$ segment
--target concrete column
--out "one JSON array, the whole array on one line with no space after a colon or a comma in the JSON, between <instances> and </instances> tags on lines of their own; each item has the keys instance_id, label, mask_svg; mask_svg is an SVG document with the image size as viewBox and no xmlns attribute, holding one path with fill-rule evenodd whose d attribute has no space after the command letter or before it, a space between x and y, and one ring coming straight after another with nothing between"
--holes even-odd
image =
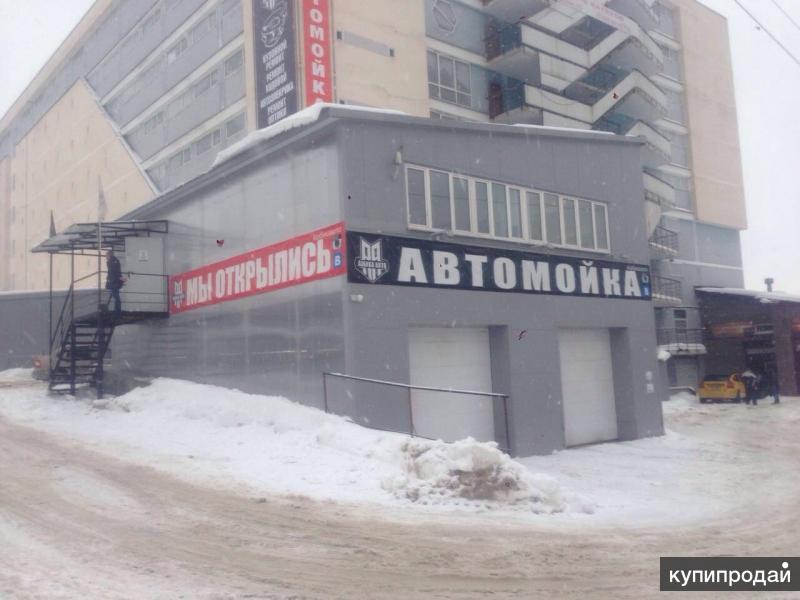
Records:
<instances>
[{"instance_id":1,"label":"concrete column","mask_svg":"<svg viewBox=\"0 0 800 600\"><path fill-rule=\"evenodd\" d=\"M795 313L800 313L794 306L786 304L778 304L772 312L774 333L774 347L779 379L779 390L781 394L790 395L798 395L797 377L794 345L792 341L792 321Z\"/></svg>"}]
</instances>

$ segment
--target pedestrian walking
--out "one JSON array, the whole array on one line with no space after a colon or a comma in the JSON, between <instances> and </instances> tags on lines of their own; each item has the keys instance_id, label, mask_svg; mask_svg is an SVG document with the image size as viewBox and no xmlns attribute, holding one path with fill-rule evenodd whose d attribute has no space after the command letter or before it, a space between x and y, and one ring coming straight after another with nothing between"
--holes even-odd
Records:
<instances>
[{"instance_id":1,"label":"pedestrian walking","mask_svg":"<svg viewBox=\"0 0 800 600\"><path fill-rule=\"evenodd\" d=\"M122 276L120 260L114 254L113 250L108 250L106 255L107 269L106 289L110 291L110 295L107 306L107 310L110 306L112 298L115 303L115 307L114 311L118 316L121 312L121 303L120 290L124 284L124 280Z\"/></svg>"},{"instance_id":2,"label":"pedestrian walking","mask_svg":"<svg viewBox=\"0 0 800 600\"><path fill-rule=\"evenodd\" d=\"M752 370L748 369L741 374L741 378L744 383L746 395L745 398L745 404L749 405L752 403L753 407L757 405L757 375Z\"/></svg>"}]
</instances>

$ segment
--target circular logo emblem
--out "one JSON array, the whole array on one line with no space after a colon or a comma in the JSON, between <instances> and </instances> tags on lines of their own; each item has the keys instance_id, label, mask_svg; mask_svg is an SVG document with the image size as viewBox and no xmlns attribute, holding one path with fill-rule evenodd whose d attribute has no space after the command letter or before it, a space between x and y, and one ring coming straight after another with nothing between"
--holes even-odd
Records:
<instances>
[{"instance_id":1,"label":"circular logo emblem","mask_svg":"<svg viewBox=\"0 0 800 600\"><path fill-rule=\"evenodd\" d=\"M432 10L435 23L439 29L449 34L455 32L457 25L457 18L455 10L452 4L449 0L435 0Z\"/></svg>"}]
</instances>

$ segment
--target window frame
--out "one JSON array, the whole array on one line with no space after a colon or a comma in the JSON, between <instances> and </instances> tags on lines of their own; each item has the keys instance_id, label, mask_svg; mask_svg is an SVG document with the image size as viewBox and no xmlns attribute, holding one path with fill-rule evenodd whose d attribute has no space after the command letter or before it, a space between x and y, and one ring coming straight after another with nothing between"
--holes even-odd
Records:
<instances>
[{"instance_id":1,"label":"window frame","mask_svg":"<svg viewBox=\"0 0 800 600\"><path fill-rule=\"evenodd\" d=\"M550 192L535 188L502 182L407 162L404 169L406 224L409 230L432 232L446 231L454 235L515 243L529 246L561 248L595 254L610 255L611 249L609 214L609 206L606 202ZM448 174L450 218L450 229L433 227L431 187L430 175L431 171ZM422 173L423 181L425 216L425 224L411 222L411 202L409 180L409 170L414 170ZM466 180L469 212L469 229L457 228L455 193L455 178ZM558 200L559 217L558 222L561 243L548 242L548 227L544 194L553 194ZM495 234L495 206L494 189L496 185L503 186L505 193L505 211L508 236ZM582 246L580 206L583 201L589 204L592 223L593 247ZM477 188L480 184L486 187L489 233L479 232L479 212ZM565 205L567 201L573 202L574 209L576 244L566 244ZM529 207L530 198L536 198L539 210L539 218L542 240L531 238ZM519 194L520 237L513 236L512 191ZM605 219L605 233L606 247L600 247L598 232L603 225L597 222L597 206L603 207Z\"/></svg>"},{"instance_id":2,"label":"window frame","mask_svg":"<svg viewBox=\"0 0 800 600\"><path fill-rule=\"evenodd\" d=\"M472 67L470 63L449 55L443 54L428 47L427 54L435 57L435 81L431 81L429 71L428 74L429 97L447 103L466 108L471 108L473 95L472 74ZM441 83L441 63L442 59L452 62L453 83L452 87ZM467 82L467 91L460 91L458 79L458 66L459 64L466 68ZM452 94L453 100L444 98L442 94L442 89ZM436 89L436 96L430 93L432 87ZM458 96L462 96L466 98L466 102L460 101Z\"/></svg>"}]
</instances>

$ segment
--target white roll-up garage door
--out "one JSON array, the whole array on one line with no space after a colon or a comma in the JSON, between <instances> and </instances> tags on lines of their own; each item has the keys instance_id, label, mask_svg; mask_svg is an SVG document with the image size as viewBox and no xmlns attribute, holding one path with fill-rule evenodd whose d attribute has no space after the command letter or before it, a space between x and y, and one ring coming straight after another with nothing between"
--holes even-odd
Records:
<instances>
[{"instance_id":1,"label":"white roll-up garage door","mask_svg":"<svg viewBox=\"0 0 800 600\"><path fill-rule=\"evenodd\" d=\"M567 446L593 443L617 439L618 435L609 330L605 329L567 329L559 331L559 347L565 427L565 442Z\"/></svg>"},{"instance_id":2,"label":"white roll-up garage door","mask_svg":"<svg viewBox=\"0 0 800 600\"><path fill-rule=\"evenodd\" d=\"M409 329L410 384L487 392L492 392L489 337L488 328L458 328L414 327ZM486 397L414 390L412 394L412 409L416 432L421 436L448 441L453 441L470 436L480 441L495 440L494 429L493 404L491 397Z\"/></svg>"}]
</instances>

